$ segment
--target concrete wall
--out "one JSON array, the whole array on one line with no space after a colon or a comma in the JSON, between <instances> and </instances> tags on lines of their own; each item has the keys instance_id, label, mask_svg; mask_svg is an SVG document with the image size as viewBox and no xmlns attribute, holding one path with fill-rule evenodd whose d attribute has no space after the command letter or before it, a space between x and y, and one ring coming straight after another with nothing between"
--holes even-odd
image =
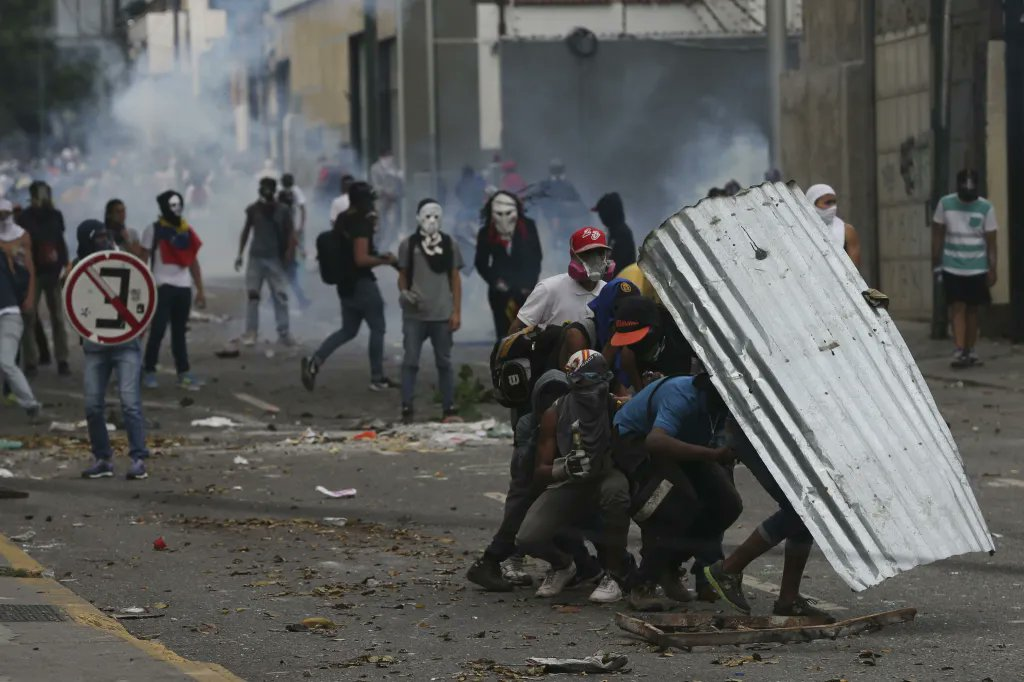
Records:
<instances>
[{"instance_id":1,"label":"concrete wall","mask_svg":"<svg viewBox=\"0 0 1024 682\"><path fill-rule=\"evenodd\" d=\"M863 255L862 272L869 281L877 282L878 240L875 217L876 209L873 140L875 135L872 85L873 63L873 45L870 37L871 17L868 4L862 0L821 0L804 3L800 69L788 71L782 78L783 131L782 170L785 177L796 180L804 189L820 181L831 185L837 190L840 216L857 228L861 238Z\"/></svg>"}]
</instances>

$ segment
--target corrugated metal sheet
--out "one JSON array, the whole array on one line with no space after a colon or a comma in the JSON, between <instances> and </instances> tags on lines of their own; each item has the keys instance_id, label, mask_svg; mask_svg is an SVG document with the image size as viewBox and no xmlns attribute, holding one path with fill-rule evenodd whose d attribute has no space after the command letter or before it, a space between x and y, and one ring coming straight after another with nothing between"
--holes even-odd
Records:
<instances>
[{"instance_id":1,"label":"corrugated metal sheet","mask_svg":"<svg viewBox=\"0 0 1024 682\"><path fill-rule=\"evenodd\" d=\"M965 474L955 443L907 346L886 311L870 308L862 296L866 284L843 252L828 241L820 220L798 186L779 183L752 188L735 197L707 199L674 215L644 241L641 266L711 374L737 419L839 575L855 590L862 590L904 570L958 554L993 550L992 540Z\"/></svg>"}]
</instances>

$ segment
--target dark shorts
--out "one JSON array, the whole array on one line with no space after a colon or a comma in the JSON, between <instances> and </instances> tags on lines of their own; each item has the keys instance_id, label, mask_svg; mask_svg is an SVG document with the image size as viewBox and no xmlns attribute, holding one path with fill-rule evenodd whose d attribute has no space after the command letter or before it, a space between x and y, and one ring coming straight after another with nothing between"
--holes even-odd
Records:
<instances>
[{"instance_id":1,"label":"dark shorts","mask_svg":"<svg viewBox=\"0 0 1024 682\"><path fill-rule=\"evenodd\" d=\"M987 281L987 274L965 276L956 275L948 273L943 273L943 284L947 303L961 303L972 306L987 305L991 303L991 296Z\"/></svg>"}]
</instances>

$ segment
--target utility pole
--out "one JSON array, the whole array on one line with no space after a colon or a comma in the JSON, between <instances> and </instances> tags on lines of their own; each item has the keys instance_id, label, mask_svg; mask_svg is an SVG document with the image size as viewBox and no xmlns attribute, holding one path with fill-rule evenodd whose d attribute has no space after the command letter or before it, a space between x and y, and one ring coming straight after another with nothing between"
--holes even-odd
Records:
<instances>
[{"instance_id":1,"label":"utility pole","mask_svg":"<svg viewBox=\"0 0 1024 682\"><path fill-rule=\"evenodd\" d=\"M787 21L786 0L767 0L765 6L768 61L768 81L770 124L769 166L773 169L779 169L781 165L782 110L780 80L786 66Z\"/></svg>"},{"instance_id":2,"label":"utility pole","mask_svg":"<svg viewBox=\"0 0 1024 682\"><path fill-rule=\"evenodd\" d=\"M380 104L378 54L377 6L376 0L364 0L364 34L363 38L364 48L365 94L365 139L364 158L367 168L374 163L380 154L380 123L379 118Z\"/></svg>"},{"instance_id":3,"label":"utility pole","mask_svg":"<svg viewBox=\"0 0 1024 682\"><path fill-rule=\"evenodd\" d=\"M181 0L171 0L172 10L173 32L173 53L174 61L173 70L177 71L179 67L180 51L180 40L179 17L181 9Z\"/></svg>"},{"instance_id":4,"label":"utility pole","mask_svg":"<svg viewBox=\"0 0 1024 682\"><path fill-rule=\"evenodd\" d=\"M925 216L930 226L932 212L939 201L946 192L949 175L949 128L948 124L950 51L950 0L931 0L929 28L931 40L932 72L934 76L931 116L933 162L932 183L929 205L925 207ZM939 340L948 338L948 311L943 286L933 273L932 320L930 338Z\"/></svg>"}]
</instances>

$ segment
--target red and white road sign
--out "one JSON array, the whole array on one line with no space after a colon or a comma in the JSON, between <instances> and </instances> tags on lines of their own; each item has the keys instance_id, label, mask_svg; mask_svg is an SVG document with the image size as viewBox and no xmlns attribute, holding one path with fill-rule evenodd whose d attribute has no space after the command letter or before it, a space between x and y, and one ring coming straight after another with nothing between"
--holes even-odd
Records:
<instances>
[{"instance_id":1,"label":"red and white road sign","mask_svg":"<svg viewBox=\"0 0 1024 682\"><path fill-rule=\"evenodd\" d=\"M63 292L65 315L76 332L89 341L104 345L123 344L139 336L149 326L155 312L157 301L157 291L153 275L143 261L130 253L119 251L101 251L84 258L75 265L68 276Z\"/></svg>"}]
</instances>

